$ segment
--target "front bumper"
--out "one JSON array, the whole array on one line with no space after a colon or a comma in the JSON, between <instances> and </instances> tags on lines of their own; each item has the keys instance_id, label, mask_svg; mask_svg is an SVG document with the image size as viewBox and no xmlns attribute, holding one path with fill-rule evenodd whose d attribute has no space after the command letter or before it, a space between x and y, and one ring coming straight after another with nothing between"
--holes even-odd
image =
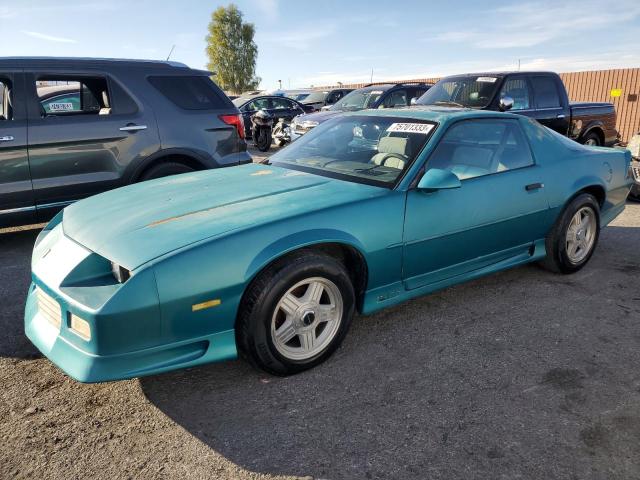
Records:
<instances>
[{"instance_id":1,"label":"front bumper","mask_svg":"<svg viewBox=\"0 0 640 480\"><path fill-rule=\"evenodd\" d=\"M234 330L211 331L182 335L163 324L153 269L146 269L136 273L124 284L113 285L105 276L91 276L100 270L103 259L64 236L60 225L50 232L44 231L38 239L34 251L32 281L26 302L24 323L26 336L52 362L71 377L81 382L99 382L143 376L237 357ZM84 338L72 329L72 315L85 320L91 334Z\"/></svg>"},{"instance_id":2,"label":"front bumper","mask_svg":"<svg viewBox=\"0 0 640 480\"><path fill-rule=\"evenodd\" d=\"M80 382L91 383L126 379L160 373L180 368L184 368L210 362L236 358L235 336L233 330L222 332L205 337L121 354L107 355L97 355L84 350L74 343L68 324L64 319L69 310L65 306L61 307L63 319L59 330L50 323L38 310L35 291L37 285L31 284L25 310L25 332L30 341L54 364L72 378Z\"/></svg>"}]
</instances>

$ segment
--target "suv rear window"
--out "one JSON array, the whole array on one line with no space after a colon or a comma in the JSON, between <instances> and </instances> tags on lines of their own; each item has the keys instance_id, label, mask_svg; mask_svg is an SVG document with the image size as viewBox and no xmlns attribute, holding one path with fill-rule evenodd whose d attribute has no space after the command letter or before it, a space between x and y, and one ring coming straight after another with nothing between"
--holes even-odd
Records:
<instances>
[{"instance_id":1,"label":"suv rear window","mask_svg":"<svg viewBox=\"0 0 640 480\"><path fill-rule=\"evenodd\" d=\"M216 91L216 87L208 77L202 76L154 76L149 78L149 82L166 97L180 108L188 110L199 110L220 109L229 107L229 103L221 94Z\"/></svg>"}]
</instances>

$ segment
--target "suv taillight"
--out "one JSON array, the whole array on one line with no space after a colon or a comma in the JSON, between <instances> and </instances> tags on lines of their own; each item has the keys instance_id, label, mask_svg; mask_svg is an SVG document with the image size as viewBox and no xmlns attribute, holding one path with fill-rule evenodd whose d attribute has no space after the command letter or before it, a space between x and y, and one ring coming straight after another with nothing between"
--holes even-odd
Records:
<instances>
[{"instance_id":1,"label":"suv taillight","mask_svg":"<svg viewBox=\"0 0 640 480\"><path fill-rule=\"evenodd\" d=\"M225 123L229 125L235 126L239 136L241 139L245 139L245 134L244 123L243 118L241 114L227 114L225 115L220 115L219 118Z\"/></svg>"}]
</instances>

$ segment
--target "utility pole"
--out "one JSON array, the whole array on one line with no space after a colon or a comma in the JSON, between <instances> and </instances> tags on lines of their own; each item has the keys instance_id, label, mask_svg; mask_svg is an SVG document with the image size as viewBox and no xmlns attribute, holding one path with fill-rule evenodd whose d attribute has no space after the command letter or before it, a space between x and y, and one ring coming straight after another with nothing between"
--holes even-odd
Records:
<instances>
[{"instance_id":1,"label":"utility pole","mask_svg":"<svg viewBox=\"0 0 640 480\"><path fill-rule=\"evenodd\" d=\"M518 59L518 71L520 71L521 63L520 59Z\"/></svg>"},{"instance_id":2,"label":"utility pole","mask_svg":"<svg viewBox=\"0 0 640 480\"><path fill-rule=\"evenodd\" d=\"M372 67L371 72L370 83L373 83L373 69Z\"/></svg>"},{"instance_id":3,"label":"utility pole","mask_svg":"<svg viewBox=\"0 0 640 480\"><path fill-rule=\"evenodd\" d=\"M278 80L279 84L279 90L283 89L282 88L282 80Z\"/></svg>"}]
</instances>

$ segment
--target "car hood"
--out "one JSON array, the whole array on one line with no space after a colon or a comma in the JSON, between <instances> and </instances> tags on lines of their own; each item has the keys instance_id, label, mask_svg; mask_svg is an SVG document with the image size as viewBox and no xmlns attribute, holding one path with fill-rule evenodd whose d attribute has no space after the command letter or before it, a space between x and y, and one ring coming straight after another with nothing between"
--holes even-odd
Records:
<instances>
[{"instance_id":1,"label":"car hood","mask_svg":"<svg viewBox=\"0 0 640 480\"><path fill-rule=\"evenodd\" d=\"M65 235L90 250L130 270L174 250L202 240L221 236L230 232L303 214L341 204L381 195L386 189L349 182L273 166L249 164L236 167L196 172L158 179L128 186L94 196L71 205L64 210L62 226Z\"/></svg>"},{"instance_id":2,"label":"car hood","mask_svg":"<svg viewBox=\"0 0 640 480\"><path fill-rule=\"evenodd\" d=\"M295 118L297 123L302 123L306 121L312 121L316 122L321 123L342 113L345 113L341 110L327 110L323 111L301 115Z\"/></svg>"}]
</instances>

